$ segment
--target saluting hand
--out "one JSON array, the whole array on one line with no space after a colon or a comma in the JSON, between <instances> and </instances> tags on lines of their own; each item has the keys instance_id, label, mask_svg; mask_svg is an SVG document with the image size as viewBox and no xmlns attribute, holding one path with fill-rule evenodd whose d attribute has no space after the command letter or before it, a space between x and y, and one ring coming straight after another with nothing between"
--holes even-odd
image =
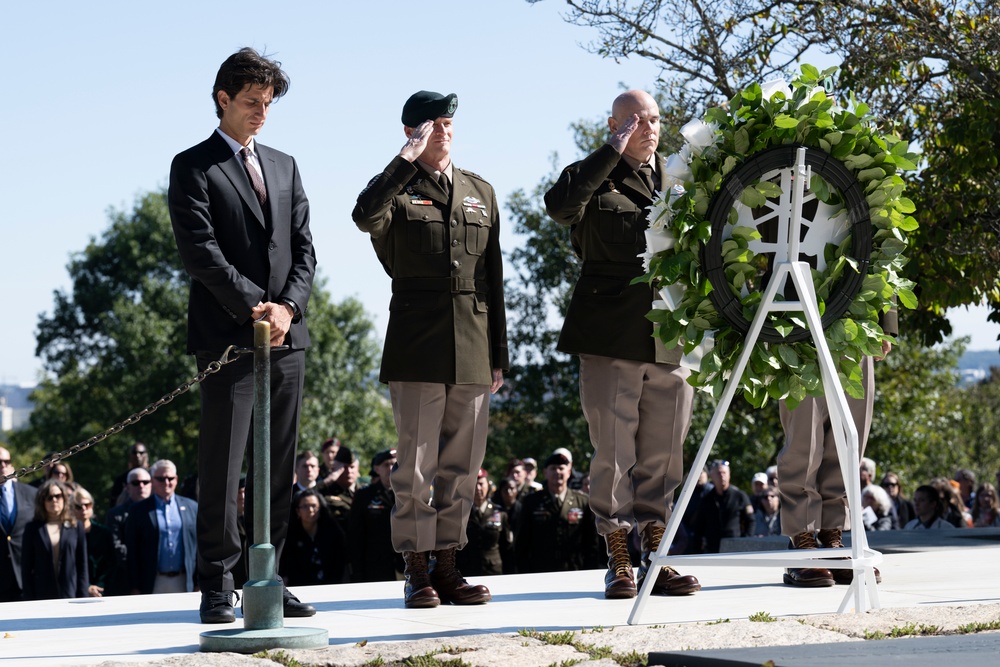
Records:
<instances>
[{"instance_id":1,"label":"saluting hand","mask_svg":"<svg viewBox=\"0 0 1000 667\"><path fill-rule=\"evenodd\" d=\"M399 156L410 162L414 162L423 152L433 131L433 121L428 120L421 123L417 128L413 129L406 143L400 151Z\"/></svg>"},{"instance_id":2,"label":"saluting hand","mask_svg":"<svg viewBox=\"0 0 1000 667\"><path fill-rule=\"evenodd\" d=\"M639 126L639 115L633 114L611 135L607 143L614 147L617 152L623 153L631 136Z\"/></svg>"}]
</instances>

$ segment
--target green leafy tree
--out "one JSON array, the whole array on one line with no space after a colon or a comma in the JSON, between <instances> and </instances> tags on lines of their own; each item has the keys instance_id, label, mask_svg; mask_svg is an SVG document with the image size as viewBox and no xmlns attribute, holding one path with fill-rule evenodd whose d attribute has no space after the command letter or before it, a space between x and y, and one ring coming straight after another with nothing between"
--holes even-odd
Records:
<instances>
[{"instance_id":1,"label":"green leafy tree","mask_svg":"<svg viewBox=\"0 0 1000 667\"><path fill-rule=\"evenodd\" d=\"M372 322L359 300L349 297L338 303L333 303L322 279L316 279L308 309L310 335L313 345L306 353L307 365L300 433L300 448L318 451L323 439L335 435L360 457L363 475L371 458L378 451L395 446L396 436L391 407L387 394L378 381L378 370L381 354Z\"/></svg>"},{"instance_id":2,"label":"green leafy tree","mask_svg":"<svg viewBox=\"0 0 1000 667\"><path fill-rule=\"evenodd\" d=\"M962 449L966 454L969 468L977 472L981 481L994 482L994 474L1000 470L1000 368L992 367L990 376L981 382L966 388L963 393L962 400L964 419L958 434Z\"/></svg>"},{"instance_id":3,"label":"green leafy tree","mask_svg":"<svg viewBox=\"0 0 1000 667\"><path fill-rule=\"evenodd\" d=\"M36 352L42 359L47 376L32 396L35 406L28 428L11 436L11 445L21 461L40 459L46 452L59 451L84 440L160 398L197 372L192 356L185 354L188 278L180 264L163 192L152 192L139 197L131 211L109 211L110 227L71 260L67 267L73 284L69 291L56 291L53 313L40 316ZM388 445L392 431L391 412L376 383L377 351L372 324L355 298L335 305L318 278L309 307L313 347L307 353L307 381L302 420L301 443L316 446L334 431L365 454ZM78 481L90 489L99 503L126 461L125 449L134 441L147 442L153 459L171 458L183 475L195 472L200 408L196 390L192 390L122 432L68 460Z\"/></svg>"},{"instance_id":4,"label":"green leafy tree","mask_svg":"<svg viewBox=\"0 0 1000 667\"><path fill-rule=\"evenodd\" d=\"M508 277L505 288L508 322L508 345L516 355L491 419L492 429L486 466L500 475L511 457L544 457L556 447L566 447L574 453L575 468L586 469L591 449L580 404L578 388L579 365L577 358L555 351L559 333L580 264L571 248L568 231L546 215L541 198L555 180L551 175L537 186L530 196L519 189L507 199L514 232L524 237L524 244L510 252L509 259L516 272L516 278Z\"/></svg>"},{"instance_id":5,"label":"green leafy tree","mask_svg":"<svg viewBox=\"0 0 1000 667\"><path fill-rule=\"evenodd\" d=\"M873 424L866 455L876 461L880 475L889 470L897 472L906 480L910 489L940 475L950 476L956 467L970 465L970 453L962 445L960 434L966 419L963 397L964 391L958 387L956 369L965 344L962 340L935 348L922 347L916 337L902 337L885 360L876 364L876 397Z\"/></svg>"}]
</instances>

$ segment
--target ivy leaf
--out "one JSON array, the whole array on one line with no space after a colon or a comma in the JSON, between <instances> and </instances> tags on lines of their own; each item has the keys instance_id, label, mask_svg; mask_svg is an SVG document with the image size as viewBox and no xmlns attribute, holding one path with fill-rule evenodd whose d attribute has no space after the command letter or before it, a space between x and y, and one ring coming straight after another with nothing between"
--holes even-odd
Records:
<instances>
[{"instance_id":1,"label":"ivy leaf","mask_svg":"<svg viewBox=\"0 0 1000 667\"><path fill-rule=\"evenodd\" d=\"M760 181L756 186L757 191L759 192L767 198L776 198L781 196L782 190L778 185L770 181Z\"/></svg>"},{"instance_id":2,"label":"ivy leaf","mask_svg":"<svg viewBox=\"0 0 1000 667\"><path fill-rule=\"evenodd\" d=\"M849 155L842 160L846 166L852 170L863 169L873 164L875 160L871 155L865 154L858 155Z\"/></svg>"},{"instance_id":3,"label":"ivy leaf","mask_svg":"<svg viewBox=\"0 0 1000 667\"><path fill-rule=\"evenodd\" d=\"M779 128L786 129L793 129L797 127L799 123L799 120L786 114L779 114L774 120L774 125Z\"/></svg>"},{"instance_id":4,"label":"ivy leaf","mask_svg":"<svg viewBox=\"0 0 1000 667\"><path fill-rule=\"evenodd\" d=\"M797 368L800 366L801 362L798 355L791 346L784 344L779 344L777 347L778 354L782 361L790 368Z\"/></svg>"},{"instance_id":5,"label":"ivy leaf","mask_svg":"<svg viewBox=\"0 0 1000 667\"><path fill-rule=\"evenodd\" d=\"M806 83L814 83L820 79L820 74L818 68L808 63L803 63L800 68L803 82Z\"/></svg>"},{"instance_id":6,"label":"ivy leaf","mask_svg":"<svg viewBox=\"0 0 1000 667\"><path fill-rule=\"evenodd\" d=\"M749 135L748 131L746 127L742 127L733 134L734 150L737 154L744 155L748 152L750 144ZM735 161L735 157L731 159Z\"/></svg>"},{"instance_id":7,"label":"ivy leaf","mask_svg":"<svg viewBox=\"0 0 1000 667\"><path fill-rule=\"evenodd\" d=\"M748 243L755 240L762 238L761 234L754 228L746 226L734 226L731 231L731 237L733 238L742 240Z\"/></svg>"},{"instance_id":8,"label":"ivy leaf","mask_svg":"<svg viewBox=\"0 0 1000 667\"><path fill-rule=\"evenodd\" d=\"M782 337L786 337L792 332L794 328L792 324L785 320L775 319L772 323L772 325L775 329Z\"/></svg>"},{"instance_id":9,"label":"ivy leaf","mask_svg":"<svg viewBox=\"0 0 1000 667\"><path fill-rule=\"evenodd\" d=\"M897 201L896 208L899 212L905 214L912 213L916 211L916 207L912 200L908 198L904 197L900 197Z\"/></svg>"},{"instance_id":10,"label":"ivy leaf","mask_svg":"<svg viewBox=\"0 0 1000 667\"><path fill-rule=\"evenodd\" d=\"M913 291L905 288L897 289L897 296L900 304L909 309L916 309L918 305L917 299Z\"/></svg>"},{"instance_id":11,"label":"ivy leaf","mask_svg":"<svg viewBox=\"0 0 1000 667\"><path fill-rule=\"evenodd\" d=\"M852 153L855 147L856 141L853 135L849 135L845 133L841 138L840 142L833 146L832 156L841 160Z\"/></svg>"},{"instance_id":12,"label":"ivy leaf","mask_svg":"<svg viewBox=\"0 0 1000 667\"><path fill-rule=\"evenodd\" d=\"M813 173L810 180L809 187L810 191L815 194L818 199L825 203L829 203L831 194L829 186L823 177L817 173Z\"/></svg>"},{"instance_id":13,"label":"ivy leaf","mask_svg":"<svg viewBox=\"0 0 1000 667\"><path fill-rule=\"evenodd\" d=\"M751 185L746 187L740 195L740 202L750 208L756 208L762 206L766 203L766 197L759 192L755 186Z\"/></svg>"},{"instance_id":14,"label":"ivy leaf","mask_svg":"<svg viewBox=\"0 0 1000 667\"><path fill-rule=\"evenodd\" d=\"M886 174L884 170L880 167L871 167L873 168L864 169L856 174L856 178L863 183L874 180L884 178Z\"/></svg>"},{"instance_id":15,"label":"ivy leaf","mask_svg":"<svg viewBox=\"0 0 1000 667\"><path fill-rule=\"evenodd\" d=\"M724 176L728 175L736 166L738 162L737 158L733 156L728 156L723 163L721 170L721 175Z\"/></svg>"}]
</instances>

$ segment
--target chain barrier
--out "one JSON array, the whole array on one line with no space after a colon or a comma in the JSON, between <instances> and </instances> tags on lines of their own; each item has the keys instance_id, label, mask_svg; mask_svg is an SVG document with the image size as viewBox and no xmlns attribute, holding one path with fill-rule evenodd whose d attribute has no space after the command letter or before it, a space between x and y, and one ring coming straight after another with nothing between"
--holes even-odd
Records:
<instances>
[{"instance_id":1,"label":"chain barrier","mask_svg":"<svg viewBox=\"0 0 1000 667\"><path fill-rule=\"evenodd\" d=\"M63 451L49 455L33 465L24 467L9 475L0 476L0 483L35 472L44 467L70 457L133 425L175 399L220 370L224 366L237 360L241 355L254 353L252 348L241 348L231 345L224 351L219 359L209 363L205 369L158 400L110 427L104 431Z\"/></svg>"}]
</instances>

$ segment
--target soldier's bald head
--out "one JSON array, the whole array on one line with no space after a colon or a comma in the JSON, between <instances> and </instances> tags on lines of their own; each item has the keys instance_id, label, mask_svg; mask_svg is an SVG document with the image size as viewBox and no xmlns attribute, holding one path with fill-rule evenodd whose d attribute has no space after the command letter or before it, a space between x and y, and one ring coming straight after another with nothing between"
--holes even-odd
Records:
<instances>
[{"instance_id":1,"label":"soldier's bald head","mask_svg":"<svg viewBox=\"0 0 1000 667\"><path fill-rule=\"evenodd\" d=\"M616 97L612 106L612 116L620 122L625 118L635 113L640 109L647 108L651 106L658 109L655 99L645 91L641 90L629 90Z\"/></svg>"}]
</instances>

